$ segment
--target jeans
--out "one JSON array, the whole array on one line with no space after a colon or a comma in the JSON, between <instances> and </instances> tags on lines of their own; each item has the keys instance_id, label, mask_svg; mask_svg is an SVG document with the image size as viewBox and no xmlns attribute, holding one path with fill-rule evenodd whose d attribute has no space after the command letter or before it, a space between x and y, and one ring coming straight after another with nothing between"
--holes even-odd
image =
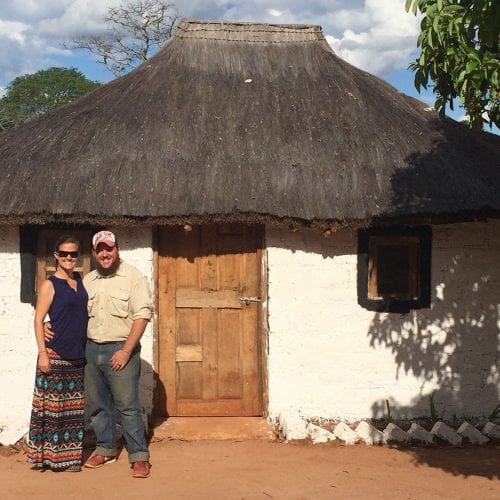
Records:
<instances>
[{"instance_id":1,"label":"jeans","mask_svg":"<svg viewBox=\"0 0 500 500\"><path fill-rule=\"evenodd\" d=\"M126 442L130 463L149 460L149 454L146 441L145 430L138 395L138 391L141 361L139 348L135 349L125 367L118 371L112 371L110 363L111 357L115 352L123 347L124 342L112 342L100 344L88 340L86 347L85 386L86 407L97 439L96 453L108 457L113 457L117 455L116 440L116 410L120 416L123 436Z\"/></svg>"}]
</instances>

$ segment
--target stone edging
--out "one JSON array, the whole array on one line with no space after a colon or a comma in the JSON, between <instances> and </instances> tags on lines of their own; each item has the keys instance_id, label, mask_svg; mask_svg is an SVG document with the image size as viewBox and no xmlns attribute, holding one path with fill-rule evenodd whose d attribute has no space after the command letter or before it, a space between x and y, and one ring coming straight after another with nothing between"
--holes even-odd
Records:
<instances>
[{"instance_id":1,"label":"stone edging","mask_svg":"<svg viewBox=\"0 0 500 500\"><path fill-rule=\"evenodd\" d=\"M312 423L304 423L306 436L311 439L313 443L322 443L338 439L346 444L353 444L361 442L370 445L395 443L399 444L426 445L444 443L454 446L459 446L463 444L484 445L491 441L500 441L500 426L490 422L486 423L481 431L466 421L456 430L441 421L436 422L430 432L426 430L417 423L412 423L408 431L405 431L393 423L389 423L382 432L366 421L361 421L353 431L345 422L338 423L332 432Z\"/></svg>"}]
</instances>

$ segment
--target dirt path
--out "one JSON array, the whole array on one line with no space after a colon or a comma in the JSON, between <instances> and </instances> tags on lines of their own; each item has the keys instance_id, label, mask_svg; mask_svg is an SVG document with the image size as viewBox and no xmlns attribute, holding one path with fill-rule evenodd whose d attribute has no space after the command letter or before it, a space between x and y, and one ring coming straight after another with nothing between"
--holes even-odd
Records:
<instances>
[{"instance_id":1,"label":"dirt path","mask_svg":"<svg viewBox=\"0 0 500 500\"><path fill-rule=\"evenodd\" d=\"M58 473L33 471L25 462L24 454L0 447L0 498L5 500L16 499L133 499L137 498L152 499L341 499L349 498L362 499L482 499L500 499L500 447L470 448L426 448L396 449L359 445L346 447L334 444L316 445L305 443L275 443L259 441L208 441L188 442L163 440L151 444L152 476L148 479L132 479L124 453L117 462L96 470L85 469L79 473Z\"/></svg>"}]
</instances>

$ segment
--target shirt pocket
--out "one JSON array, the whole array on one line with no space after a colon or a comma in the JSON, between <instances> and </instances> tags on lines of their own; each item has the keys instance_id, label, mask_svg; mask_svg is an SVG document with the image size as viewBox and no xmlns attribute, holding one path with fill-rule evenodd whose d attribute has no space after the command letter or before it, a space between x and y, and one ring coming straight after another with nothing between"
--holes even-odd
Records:
<instances>
[{"instance_id":1,"label":"shirt pocket","mask_svg":"<svg viewBox=\"0 0 500 500\"><path fill-rule=\"evenodd\" d=\"M130 295L128 290L120 289L114 289L110 294L111 305L110 310L111 315L122 318L127 318L129 311L129 301Z\"/></svg>"},{"instance_id":2,"label":"shirt pocket","mask_svg":"<svg viewBox=\"0 0 500 500\"><path fill-rule=\"evenodd\" d=\"M96 304L96 295L95 293L92 295L89 294L87 304L87 309L88 315L89 317L93 317L95 316Z\"/></svg>"}]
</instances>

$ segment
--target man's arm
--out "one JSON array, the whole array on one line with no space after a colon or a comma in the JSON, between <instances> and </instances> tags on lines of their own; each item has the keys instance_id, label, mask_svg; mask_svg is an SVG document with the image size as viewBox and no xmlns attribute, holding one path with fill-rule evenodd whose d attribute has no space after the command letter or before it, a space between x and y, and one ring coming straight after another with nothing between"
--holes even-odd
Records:
<instances>
[{"instance_id":1,"label":"man's arm","mask_svg":"<svg viewBox=\"0 0 500 500\"><path fill-rule=\"evenodd\" d=\"M142 336L149 321L146 319L140 318L134 320L128 337L122 349L119 350L114 353L111 359L111 367L114 371L122 369L128 363L133 351L138 344Z\"/></svg>"},{"instance_id":2,"label":"man's arm","mask_svg":"<svg viewBox=\"0 0 500 500\"><path fill-rule=\"evenodd\" d=\"M120 370L128 363L133 351L139 343L141 338L152 315L152 306L151 293L146 278L136 270L137 273L132 288L129 307L130 314L133 320L130 332L122 349L116 352L111 359L111 366L113 370Z\"/></svg>"}]
</instances>

